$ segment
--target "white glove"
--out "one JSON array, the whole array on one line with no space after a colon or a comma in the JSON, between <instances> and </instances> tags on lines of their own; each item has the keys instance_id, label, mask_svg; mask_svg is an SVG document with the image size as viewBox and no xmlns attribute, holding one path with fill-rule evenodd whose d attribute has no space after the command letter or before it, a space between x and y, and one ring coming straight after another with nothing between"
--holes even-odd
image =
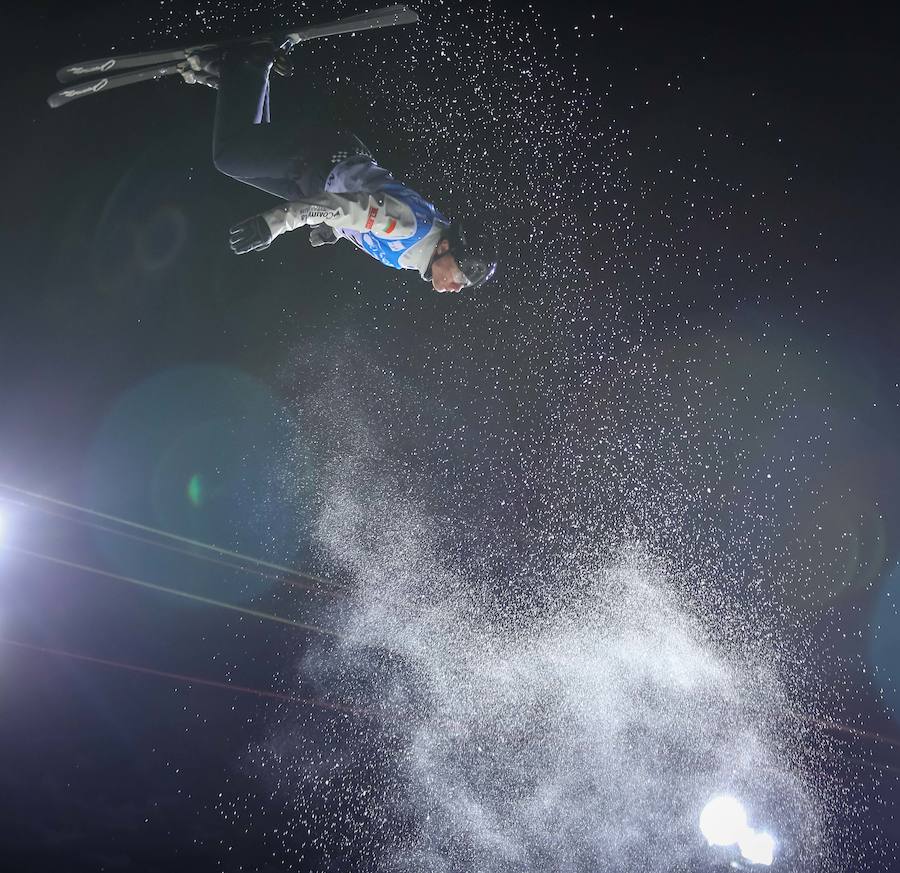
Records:
<instances>
[{"instance_id":1,"label":"white glove","mask_svg":"<svg viewBox=\"0 0 900 873\"><path fill-rule=\"evenodd\" d=\"M274 238L268 224L262 215L256 215L238 223L231 227L229 233L229 243L233 252L237 254L243 254L253 251L259 251L269 247Z\"/></svg>"}]
</instances>

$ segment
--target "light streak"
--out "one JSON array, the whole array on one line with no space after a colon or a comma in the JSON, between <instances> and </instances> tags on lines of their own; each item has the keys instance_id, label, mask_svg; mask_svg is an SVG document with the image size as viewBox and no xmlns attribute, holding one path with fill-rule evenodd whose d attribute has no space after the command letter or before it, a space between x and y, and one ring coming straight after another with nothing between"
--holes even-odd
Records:
<instances>
[{"instance_id":1,"label":"light streak","mask_svg":"<svg viewBox=\"0 0 900 873\"><path fill-rule=\"evenodd\" d=\"M305 623L249 608L236 605L131 577L118 574L65 559L13 546L4 546L5 550L107 578L132 584L143 588L173 595L197 602L230 610L254 617L283 624L316 633L336 638L340 636L336 632Z\"/></svg>"},{"instance_id":2,"label":"light streak","mask_svg":"<svg viewBox=\"0 0 900 873\"><path fill-rule=\"evenodd\" d=\"M0 481L0 487L36 500L44 501L64 508L99 518L200 549L204 549L251 564L312 582L321 585L336 587L340 586L319 577L298 571L292 568L233 551L139 523L120 517L104 513L48 496L17 487Z\"/></svg>"},{"instance_id":3,"label":"light streak","mask_svg":"<svg viewBox=\"0 0 900 873\"><path fill-rule=\"evenodd\" d=\"M872 731L868 731L848 725L832 721L825 722L821 721L813 721L817 726L826 731L832 731L883 744L896 748L900 748L900 738L890 736Z\"/></svg>"},{"instance_id":4,"label":"light streak","mask_svg":"<svg viewBox=\"0 0 900 873\"><path fill-rule=\"evenodd\" d=\"M242 563L208 555L202 552L125 531L87 519L75 517L46 507L0 495L0 501L13 505L40 512L63 520L169 551L220 566L295 586L314 592L334 596L338 595L340 591L323 589L322 585L331 586L332 589L343 589L341 585L293 571L290 578L286 578L283 572L268 571ZM215 547L204 544L203 548L215 550Z\"/></svg>"},{"instance_id":5,"label":"light streak","mask_svg":"<svg viewBox=\"0 0 900 873\"><path fill-rule=\"evenodd\" d=\"M304 698L269 690L234 684L197 676L164 671L145 666L107 659L96 656L33 644L22 641L5 638L0 638L0 643L40 653L63 657L122 670L169 679L193 685L201 685L239 693L250 694L258 697L277 700L294 704L311 706L361 716L375 716L373 712L366 709L332 703L318 698Z\"/></svg>"}]
</instances>

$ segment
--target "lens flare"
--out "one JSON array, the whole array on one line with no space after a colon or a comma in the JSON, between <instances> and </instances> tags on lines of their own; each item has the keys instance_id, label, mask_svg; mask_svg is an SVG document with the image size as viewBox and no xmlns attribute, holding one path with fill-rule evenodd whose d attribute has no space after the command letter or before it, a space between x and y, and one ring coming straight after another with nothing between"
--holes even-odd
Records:
<instances>
[{"instance_id":1,"label":"lens flare","mask_svg":"<svg viewBox=\"0 0 900 873\"><path fill-rule=\"evenodd\" d=\"M187 494L190 501L193 506L198 507L203 503L204 497L204 491L202 477L199 473L195 473L189 480L187 488Z\"/></svg>"}]
</instances>

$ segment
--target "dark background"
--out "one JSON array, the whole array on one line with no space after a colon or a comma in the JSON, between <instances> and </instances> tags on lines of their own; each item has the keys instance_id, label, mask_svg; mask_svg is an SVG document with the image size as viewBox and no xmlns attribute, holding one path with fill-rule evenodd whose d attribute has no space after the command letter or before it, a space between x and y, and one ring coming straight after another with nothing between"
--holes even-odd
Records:
<instances>
[{"instance_id":1,"label":"dark background","mask_svg":"<svg viewBox=\"0 0 900 873\"><path fill-rule=\"evenodd\" d=\"M75 59L244 30L254 15L202 10L192 24L192 7L97 3L22 6L8 23L2 80L4 100L0 323L0 481L254 554L310 569L308 518L282 512L274 480L270 510L236 525L213 496L218 482L237 504L271 473L266 460L284 435L270 413L286 395L283 372L298 346L321 349L334 337L355 336L413 374L436 344L450 346L468 330L542 332L549 292L527 276L522 296L501 283L476 302L435 295L417 279L391 273L339 247L312 253L301 239L283 240L262 258L235 258L225 249L224 230L231 221L267 207L270 198L216 174L209 161L212 94L171 83L143 85L50 111L44 102L56 68ZM844 529L840 513L867 519L857 531L857 563L844 581L823 563L821 584L851 587L818 627L823 659L837 654L853 667L833 679L846 693L842 721L900 743L889 708L896 649L887 644L888 707L868 680L873 626L897 621L880 599L897 579L900 398L898 272L897 18L871 8L769 10L709 4L710 8L543 10L545 18L614 19L589 50L564 26L557 61L616 86L603 111L621 114L638 144L661 140L671 156L697 153L697 121L745 142L740 152L711 154L753 189L770 189L772 224L791 223L773 249L792 258L799 280L760 315L741 288L730 298L692 286L667 308L673 325L686 315L750 332L778 322L801 323L833 414L824 487L834 509L823 539ZM0 652L0 853L8 870L284 869L294 862L265 830L228 811L255 788L234 761L264 733L265 699L96 665L5 645ZM57 568L10 552L0 566L0 637L263 689L289 682L297 644L290 631ZM4 536L28 548L168 584L189 574L194 593L209 597L222 572L140 546L114 545L42 514L8 504ZM435 174L418 162L417 131L390 126L376 97L349 82L335 101L321 84L323 70L303 71L283 88L301 88L306 106L350 121L390 167L429 195L455 201L446 161ZM847 734L848 793L867 810L855 836L860 850L895 833L897 746ZM211 494L201 523L165 490L167 470L179 482L199 471ZM174 408L193 427L182 454L160 472L151 462ZM209 423L236 417L262 422L231 442ZM611 205L575 206L578 221L604 225ZM581 253L585 270L618 257L601 246ZM516 220L553 226L557 220L522 203ZM262 446L259 460L229 479L246 445ZM441 7L427 8L420 27L441 31ZM802 502L789 508L800 527L813 515ZM279 815L261 794L256 800L260 818ZM879 766L887 768L875 784L853 780ZM315 384L315 352L298 380ZM871 851L872 869L887 869L880 851ZM463 11L477 33L479 10ZM505 282L516 282L514 255ZM638 305L621 319L641 319ZM543 30L547 55L557 50ZM512 253L526 242L505 240ZM312 17L335 17L326 6Z\"/></svg>"}]
</instances>

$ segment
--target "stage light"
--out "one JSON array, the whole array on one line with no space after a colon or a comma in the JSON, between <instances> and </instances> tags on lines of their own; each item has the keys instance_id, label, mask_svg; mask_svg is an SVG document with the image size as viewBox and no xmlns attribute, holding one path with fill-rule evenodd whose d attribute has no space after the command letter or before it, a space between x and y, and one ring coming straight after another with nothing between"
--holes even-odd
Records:
<instances>
[{"instance_id":1,"label":"stage light","mask_svg":"<svg viewBox=\"0 0 900 873\"><path fill-rule=\"evenodd\" d=\"M746 812L740 802L728 795L720 795L709 801L703 810L700 817L700 829L710 845L727 846L737 843L748 830Z\"/></svg>"},{"instance_id":2,"label":"stage light","mask_svg":"<svg viewBox=\"0 0 900 873\"><path fill-rule=\"evenodd\" d=\"M700 829L709 844L714 846L729 847L736 844L744 860L752 864L769 866L773 863L776 842L770 834L755 830L749 826L745 808L738 800L729 795L720 795L711 799L706 805L700 815Z\"/></svg>"},{"instance_id":3,"label":"stage light","mask_svg":"<svg viewBox=\"0 0 900 873\"><path fill-rule=\"evenodd\" d=\"M748 828L746 832L737 842L743 858L753 864L766 865L771 865L774 857L775 842L772 836L767 833L754 831Z\"/></svg>"}]
</instances>

